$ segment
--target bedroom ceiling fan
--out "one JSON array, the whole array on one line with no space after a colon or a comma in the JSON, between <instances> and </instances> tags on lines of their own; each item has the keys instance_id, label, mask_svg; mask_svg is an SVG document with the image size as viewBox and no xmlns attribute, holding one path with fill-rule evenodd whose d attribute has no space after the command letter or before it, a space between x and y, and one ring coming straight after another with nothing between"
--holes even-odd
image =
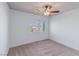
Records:
<instances>
[{"instance_id":1,"label":"bedroom ceiling fan","mask_svg":"<svg viewBox=\"0 0 79 59\"><path fill-rule=\"evenodd\" d=\"M42 7L38 9L46 16L51 16L52 14L56 14L60 12L60 10L58 6L54 6L56 5L54 3L53 5L48 3L49 4L46 4L42 6L40 6Z\"/></svg>"},{"instance_id":2,"label":"bedroom ceiling fan","mask_svg":"<svg viewBox=\"0 0 79 59\"><path fill-rule=\"evenodd\" d=\"M59 10L52 10L55 8L51 5L45 5L44 8L44 15L49 16L51 16L52 13L59 13L61 11Z\"/></svg>"}]
</instances>

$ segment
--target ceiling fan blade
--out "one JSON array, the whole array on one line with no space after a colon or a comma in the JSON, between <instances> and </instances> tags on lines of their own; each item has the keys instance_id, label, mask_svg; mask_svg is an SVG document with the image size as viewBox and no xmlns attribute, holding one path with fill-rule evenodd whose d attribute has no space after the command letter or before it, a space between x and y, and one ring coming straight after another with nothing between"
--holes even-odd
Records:
<instances>
[{"instance_id":1,"label":"ceiling fan blade","mask_svg":"<svg viewBox=\"0 0 79 59\"><path fill-rule=\"evenodd\" d=\"M50 13L59 13L61 11L58 10L56 11L50 11Z\"/></svg>"}]
</instances>

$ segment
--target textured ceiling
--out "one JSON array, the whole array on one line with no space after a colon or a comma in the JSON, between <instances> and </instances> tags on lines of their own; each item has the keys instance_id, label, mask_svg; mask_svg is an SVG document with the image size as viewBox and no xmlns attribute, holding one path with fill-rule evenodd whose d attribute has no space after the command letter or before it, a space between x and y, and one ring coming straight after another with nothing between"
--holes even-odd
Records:
<instances>
[{"instance_id":1,"label":"textured ceiling","mask_svg":"<svg viewBox=\"0 0 79 59\"><path fill-rule=\"evenodd\" d=\"M13 9L26 12L38 15L42 15L42 12L38 12L40 11L36 9L41 9L41 6L43 6L47 3L45 2L8 2L9 7L12 9ZM57 4L60 6L61 6L60 12L61 11L60 13L72 10L78 8L79 8L79 2L51 2L52 5Z\"/></svg>"}]
</instances>

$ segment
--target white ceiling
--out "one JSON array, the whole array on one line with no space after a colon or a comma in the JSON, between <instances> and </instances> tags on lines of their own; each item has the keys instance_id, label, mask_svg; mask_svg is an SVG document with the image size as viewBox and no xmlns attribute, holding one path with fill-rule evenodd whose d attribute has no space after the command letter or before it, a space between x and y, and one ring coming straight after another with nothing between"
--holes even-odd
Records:
<instances>
[{"instance_id":1,"label":"white ceiling","mask_svg":"<svg viewBox=\"0 0 79 59\"><path fill-rule=\"evenodd\" d=\"M42 15L43 14L36 9L42 9L39 7L41 7L47 3L45 2L8 2L9 7L12 9L13 9L26 12L38 15ZM60 6L61 6L60 12L61 11L60 13L64 12L78 8L79 8L79 2L52 2L51 1L52 5L57 4Z\"/></svg>"}]
</instances>

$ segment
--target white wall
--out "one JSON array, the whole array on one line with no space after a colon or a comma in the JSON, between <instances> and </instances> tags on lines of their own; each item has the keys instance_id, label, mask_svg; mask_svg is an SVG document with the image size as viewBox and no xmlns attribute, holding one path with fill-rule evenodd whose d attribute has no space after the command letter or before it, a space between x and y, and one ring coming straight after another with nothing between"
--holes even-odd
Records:
<instances>
[{"instance_id":1,"label":"white wall","mask_svg":"<svg viewBox=\"0 0 79 59\"><path fill-rule=\"evenodd\" d=\"M74 9L74 10L67 12L64 13L56 16L52 17L50 21L50 37L51 39L63 44L75 49L79 50L79 9Z\"/></svg>"},{"instance_id":2,"label":"white wall","mask_svg":"<svg viewBox=\"0 0 79 59\"><path fill-rule=\"evenodd\" d=\"M10 43L11 41L10 45L9 43L10 47L14 47L20 45L29 43L41 40L46 39L48 39L48 19L46 19L46 18L42 16L38 16L36 15L30 14L23 12L19 11L11 10L10 15ZM30 32L29 28L30 26L30 22L34 20L41 20L43 22L44 20L46 27L46 28L45 32L40 32L34 33Z\"/></svg>"},{"instance_id":3,"label":"white wall","mask_svg":"<svg viewBox=\"0 0 79 59\"><path fill-rule=\"evenodd\" d=\"M6 55L8 52L8 5L5 3L0 2L0 55Z\"/></svg>"}]
</instances>

